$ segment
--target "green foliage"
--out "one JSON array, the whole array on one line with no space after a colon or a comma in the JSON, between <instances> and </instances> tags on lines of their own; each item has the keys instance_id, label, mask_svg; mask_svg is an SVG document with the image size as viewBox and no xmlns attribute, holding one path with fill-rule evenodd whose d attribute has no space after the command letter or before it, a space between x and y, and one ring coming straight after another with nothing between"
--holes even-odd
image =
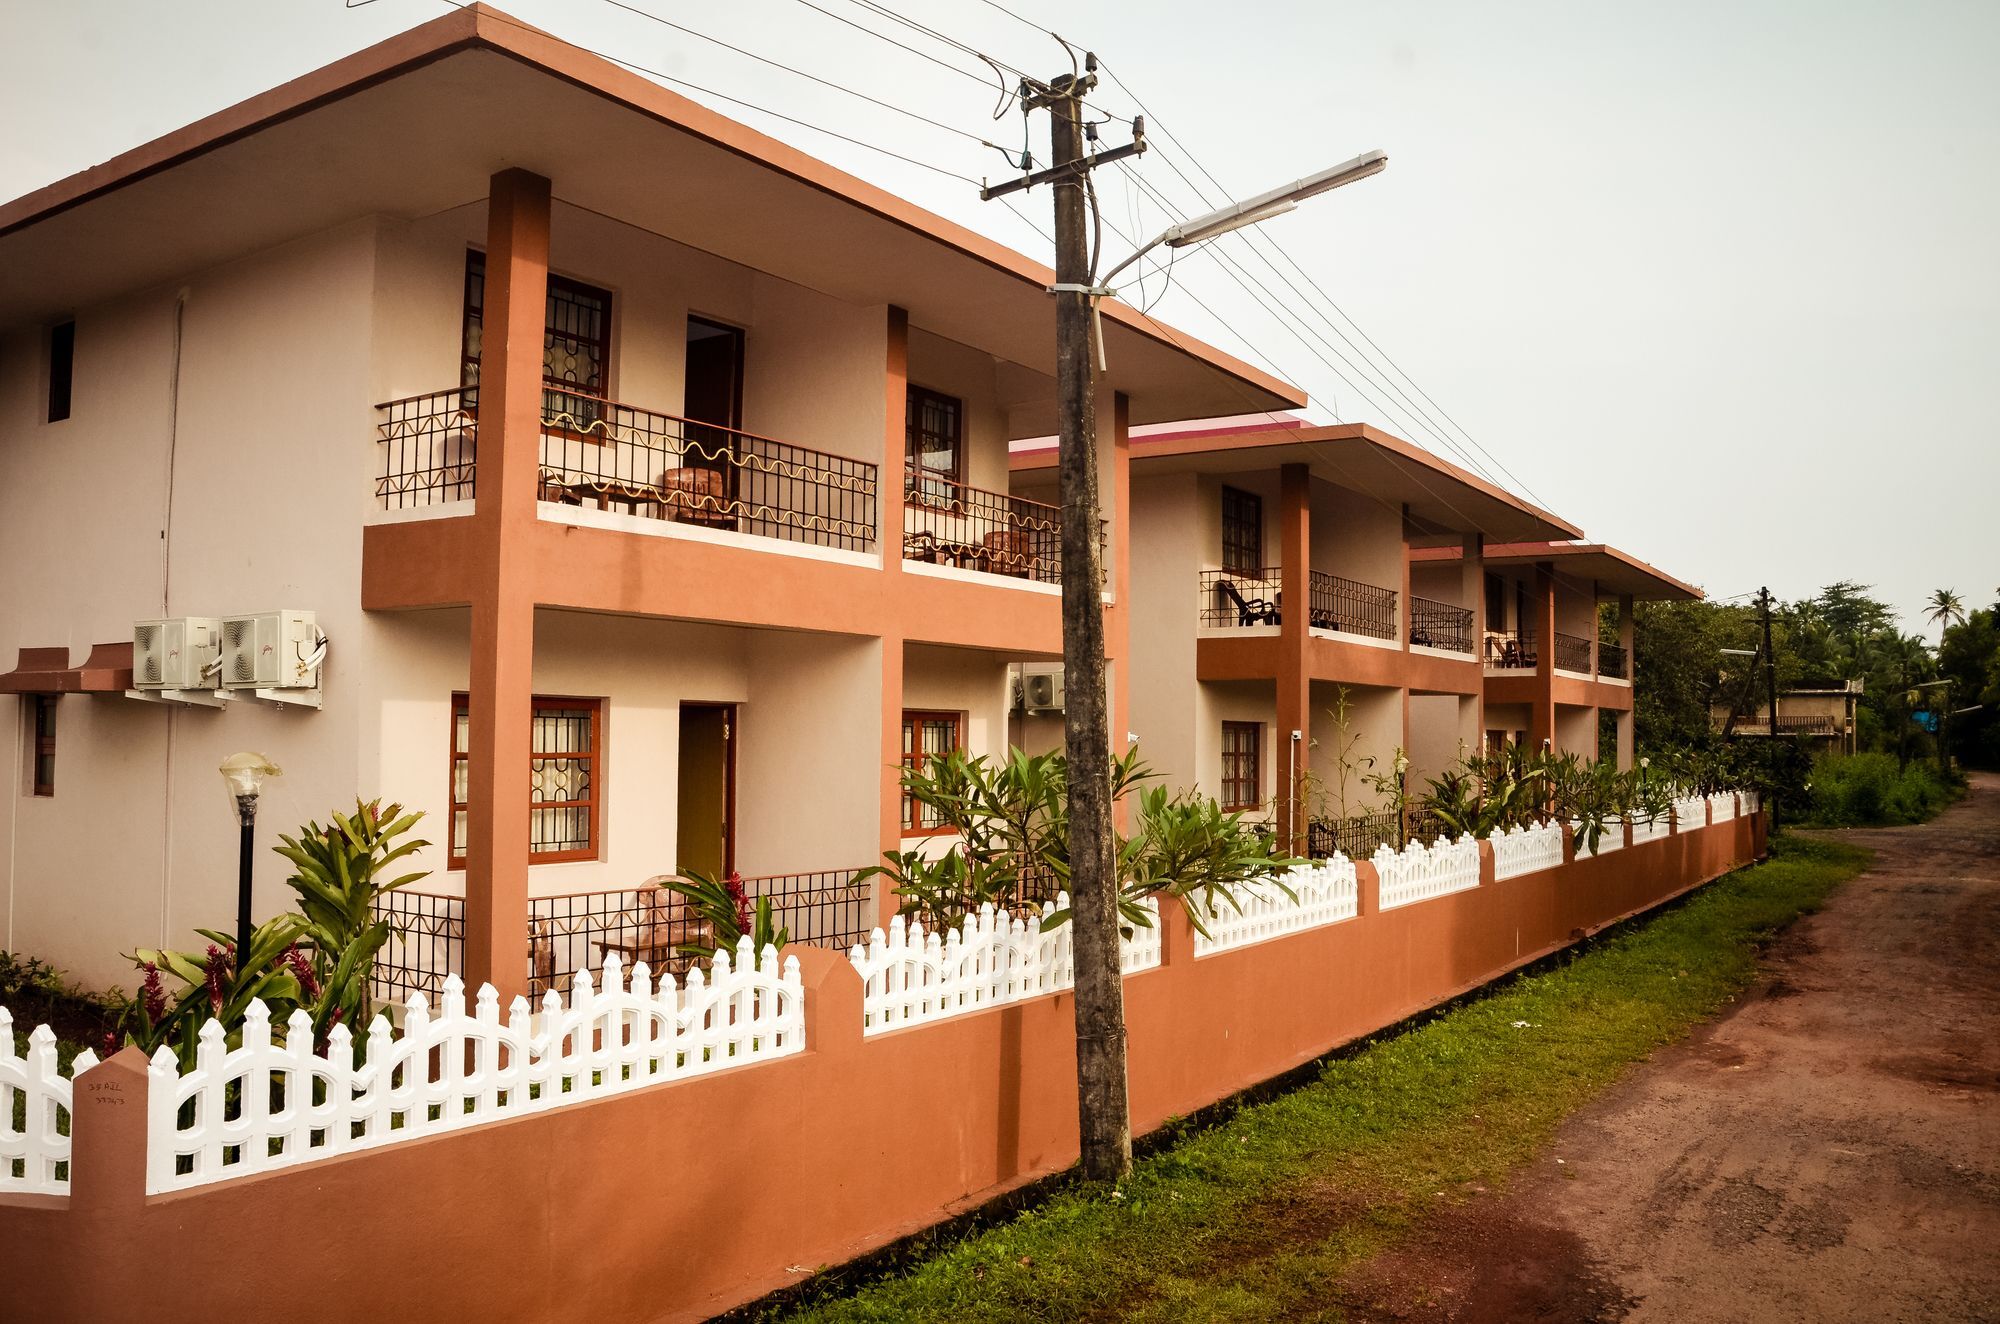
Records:
<instances>
[{"instance_id":1,"label":"green foliage","mask_svg":"<svg viewBox=\"0 0 2000 1324\"><path fill-rule=\"evenodd\" d=\"M392 930L373 914L378 897L426 877L422 870L382 882L391 865L429 843L420 840L399 842L423 815L358 799L354 815L331 814L329 826L309 821L295 837L282 834L276 851L295 866L288 880L299 909L274 917L254 929L239 973L233 935L212 929L195 930L207 943L202 952L141 948L130 957L143 974L140 991L125 1008L123 1039L149 1053L169 1045L186 1071L192 1068L201 1025L212 1018L222 1023L228 1046L240 1045L244 1016L252 999L261 999L280 1038L292 1011L303 1008L310 1017L315 1043L323 1045L334 1024L359 1032L369 1015L368 987L374 960Z\"/></svg>"},{"instance_id":2,"label":"green foliage","mask_svg":"<svg viewBox=\"0 0 2000 1324\"><path fill-rule=\"evenodd\" d=\"M758 954L770 947L781 951L789 941L789 930L776 924L770 897L748 898L741 876L733 871L720 881L698 870L689 870L685 878L665 880L661 886L684 897L707 933L680 945L677 950L683 955L704 959L712 958L719 949L734 952L744 934L748 933Z\"/></svg>"},{"instance_id":3,"label":"green foliage","mask_svg":"<svg viewBox=\"0 0 2000 1324\"><path fill-rule=\"evenodd\" d=\"M1660 1046L1683 1035L1726 1004L1755 975L1758 944L1863 867L1865 853L1825 843L1780 840L1774 861L1730 876L1654 920L1625 928L1556 968L1511 982L1415 1029L1376 1040L1326 1063L1315 1081L1179 1137L1139 1163L1115 1189L1072 1187L998 1226L934 1243L926 1259L863 1286L830 1280L816 1299L771 1315L816 1321L1149 1319L1185 1321L1322 1318L1343 1271L1418 1229L1426 1212L1473 1185L1496 1186L1539 1150L1564 1119Z\"/></svg>"},{"instance_id":4,"label":"green foliage","mask_svg":"<svg viewBox=\"0 0 2000 1324\"><path fill-rule=\"evenodd\" d=\"M1955 711L1948 716L1945 733L1950 752L1968 766L2000 770L2000 609L1980 608L1968 613L1961 622L1944 629L1939 654L1939 674L1952 682L1946 693L1951 710L1974 708L1972 712Z\"/></svg>"},{"instance_id":5,"label":"green foliage","mask_svg":"<svg viewBox=\"0 0 2000 1324\"><path fill-rule=\"evenodd\" d=\"M27 957L8 951L0 951L0 1005L17 1007L26 1002L44 1000L61 995L65 990L65 982L59 969L37 958Z\"/></svg>"},{"instance_id":6,"label":"green foliage","mask_svg":"<svg viewBox=\"0 0 2000 1324\"><path fill-rule=\"evenodd\" d=\"M1914 762L1900 768L1894 756L1878 753L1823 756L1813 764L1808 790L1810 794L1807 820L1816 825L1842 827L1900 825L1925 821L1963 792L1957 781L1948 781L1931 762Z\"/></svg>"},{"instance_id":7,"label":"green foliage","mask_svg":"<svg viewBox=\"0 0 2000 1324\"><path fill-rule=\"evenodd\" d=\"M1021 915L1032 914L1069 880L1067 764L1060 752L1029 756L1015 749L1003 764L953 751L904 770L901 785L951 843L942 851L907 850L885 854L884 863L859 872L855 882L879 875L889 877L901 900L900 912L936 929L953 927L986 904ZM1293 863L1239 813L1225 813L1212 798L1191 794L1171 797L1162 787L1140 788L1154 777L1135 749L1114 760L1110 789L1114 804L1136 796L1136 831L1116 841L1114 857L1122 914L1129 925L1151 922L1138 902L1153 893L1179 897L1200 925L1196 896L1213 905L1217 890ZM1044 921L1049 927L1068 921L1069 911L1061 909Z\"/></svg>"},{"instance_id":8,"label":"green foliage","mask_svg":"<svg viewBox=\"0 0 2000 1324\"><path fill-rule=\"evenodd\" d=\"M295 872L286 880L296 897L304 926L301 939L309 953L311 973L321 992L312 1005L315 1038L322 1041L334 1022L358 1028L366 1022L369 1011L369 978L376 955L393 932L388 923L375 917L378 898L428 876L421 870L381 882L391 865L431 843L421 840L397 841L417 825L422 813L403 814L400 806L358 801L351 817L333 813L327 826L310 821L296 838L282 834L276 852L293 863Z\"/></svg>"}]
</instances>

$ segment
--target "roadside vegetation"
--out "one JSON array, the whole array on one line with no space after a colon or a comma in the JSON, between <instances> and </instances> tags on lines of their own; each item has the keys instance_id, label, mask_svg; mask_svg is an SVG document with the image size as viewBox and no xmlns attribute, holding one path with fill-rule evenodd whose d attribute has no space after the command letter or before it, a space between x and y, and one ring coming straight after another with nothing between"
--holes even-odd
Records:
<instances>
[{"instance_id":1,"label":"roadside vegetation","mask_svg":"<svg viewBox=\"0 0 2000 1324\"><path fill-rule=\"evenodd\" d=\"M1814 826L1841 827L1896 826L1926 821L1965 792L1963 777L1947 777L1932 763L1912 763L1899 768L1895 758L1887 754L1864 753L1852 756L1827 756L1814 763L1808 785L1809 805L1804 822Z\"/></svg>"},{"instance_id":2,"label":"roadside vegetation","mask_svg":"<svg viewBox=\"0 0 2000 1324\"><path fill-rule=\"evenodd\" d=\"M1746 986L1755 972L1759 944L1865 866L1866 852L1830 842L1780 839L1771 861L1733 874L1651 921L1626 925L1551 967L1517 979L1412 1029L1375 1039L1329 1061L1311 1083L1171 1139L1113 1191L1068 1188L1002 1225L917 1247L920 1258L894 1276L860 1284L840 1272L807 1289L805 1299L746 1312L748 1318L826 1321L1090 1319L1187 1320L1262 1319L1336 1309L1341 1272L1413 1231L1429 1210L1505 1180L1574 1111L1635 1063L1713 1014Z\"/></svg>"}]
</instances>

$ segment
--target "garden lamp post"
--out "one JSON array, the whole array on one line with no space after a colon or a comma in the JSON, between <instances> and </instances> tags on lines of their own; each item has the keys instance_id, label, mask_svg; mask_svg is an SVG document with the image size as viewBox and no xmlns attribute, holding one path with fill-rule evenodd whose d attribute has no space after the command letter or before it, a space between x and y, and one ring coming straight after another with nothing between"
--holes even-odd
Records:
<instances>
[{"instance_id":1,"label":"garden lamp post","mask_svg":"<svg viewBox=\"0 0 2000 1324\"><path fill-rule=\"evenodd\" d=\"M239 976L244 971L252 932L252 883L255 817L262 784L269 777L281 775L281 770L260 753L241 752L224 759L219 768L239 821L239 851L236 965Z\"/></svg>"}]
</instances>

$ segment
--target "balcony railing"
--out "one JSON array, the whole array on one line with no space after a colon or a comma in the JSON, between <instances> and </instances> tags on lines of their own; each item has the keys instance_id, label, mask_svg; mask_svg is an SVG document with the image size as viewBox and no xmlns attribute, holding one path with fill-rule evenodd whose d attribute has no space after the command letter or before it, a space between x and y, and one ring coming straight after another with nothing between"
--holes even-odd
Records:
<instances>
[{"instance_id":1,"label":"balcony railing","mask_svg":"<svg viewBox=\"0 0 2000 1324\"><path fill-rule=\"evenodd\" d=\"M1279 624L1280 570L1276 566L1250 570L1207 570L1200 573L1200 622L1205 627L1219 628Z\"/></svg>"},{"instance_id":2,"label":"balcony railing","mask_svg":"<svg viewBox=\"0 0 2000 1324\"><path fill-rule=\"evenodd\" d=\"M1401 818L1393 811L1339 818L1315 816L1309 819L1307 827L1307 855L1317 859L1328 858L1337 850L1352 859L1365 860L1382 844L1399 849L1399 840L1431 843L1447 831L1426 800L1409 802Z\"/></svg>"},{"instance_id":3,"label":"balcony railing","mask_svg":"<svg viewBox=\"0 0 2000 1324\"><path fill-rule=\"evenodd\" d=\"M696 960L678 950L684 944L709 941L708 929L677 894L647 882L633 888L529 898L527 983L534 998L552 989L567 993L578 970L601 971L606 953L615 951L627 965L644 959L652 970L684 974ZM379 899L375 914L389 922L394 934L378 955L371 988L377 1002L399 1002L418 991L435 1000L447 974L464 972L465 918L463 898L400 889ZM788 929L790 943L844 949L867 937L874 907L868 886L852 882L857 869L742 878L750 904L769 896L777 925Z\"/></svg>"},{"instance_id":4,"label":"balcony railing","mask_svg":"<svg viewBox=\"0 0 2000 1324\"><path fill-rule=\"evenodd\" d=\"M544 502L584 505L692 525L848 550L870 551L876 543L878 466L868 462L615 402L557 390L546 390L539 458L538 498ZM383 509L411 508L474 497L476 485L476 415L454 389L383 404L378 433L382 460L375 489Z\"/></svg>"},{"instance_id":5,"label":"balcony railing","mask_svg":"<svg viewBox=\"0 0 2000 1324\"><path fill-rule=\"evenodd\" d=\"M1310 575L1310 623L1313 628L1355 633L1386 640L1397 638L1396 615L1397 595L1395 591L1315 570Z\"/></svg>"},{"instance_id":6,"label":"balcony railing","mask_svg":"<svg viewBox=\"0 0 2000 1324\"><path fill-rule=\"evenodd\" d=\"M1620 645L1600 641L1597 646L1598 674L1604 677L1623 679L1629 678L1627 650Z\"/></svg>"},{"instance_id":7,"label":"balcony railing","mask_svg":"<svg viewBox=\"0 0 2000 1324\"><path fill-rule=\"evenodd\" d=\"M1057 507L1017 496L989 491L943 477L906 471L903 557L908 561L952 566L1058 585L1062 579L1061 512Z\"/></svg>"},{"instance_id":8,"label":"balcony railing","mask_svg":"<svg viewBox=\"0 0 2000 1324\"><path fill-rule=\"evenodd\" d=\"M1589 674L1592 670L1592 640L1557 631L1554 636L1554 666L1558 669L1576 673Z\"/></svg>"},{"instance_id":9,"label":"balcony railing","mask_svg":"<svg viewBox=\"0 0 2000 1324\"><path fill-rule=\"evenodd\" d=\"M378 407L383 419L378 425L379 464L375 490L378 503L383 510L399 510L472 499L476 469L476 427L474 415L462 404L461 392L455 389L388 402Z\"/></svg>"},{"instance_id":10,"label":"balcony railing","mask_svg":"<svg viewBox=\"0 0 2000 1324\"><path fill-rule=\"evenodd\" d=\"M1468 654L1473 652L1471 609L1412 595L1410 606L1410 625L1409 644Z\"/></svg>"},{"instance_id":11,"label":"balcony railing","mask_svg":"<svg viewBox=\"0 0 2000 1324\"><path fill-rule=\"evenodd\" d=\"M1832 736L1844 734L1843 719L1829 714L1780 716L1778 720L1779 734ZM1735 733L1745 735L1770 734L1771 723L1766 715L1760 714L1750 717L1738 717L1733 728Z\"/></svg>"},{"instance_id":12,"label":"balcony railing","mask_svg":"<svg viewBox=\"0 0 2000 1324\"><path fill-rule=\"evenodd\" d=\"M1533 670L1539 665L1533 632L1488 630L1484 633L1484 665L1491 668Z\"/></svg>"}]
</instances>

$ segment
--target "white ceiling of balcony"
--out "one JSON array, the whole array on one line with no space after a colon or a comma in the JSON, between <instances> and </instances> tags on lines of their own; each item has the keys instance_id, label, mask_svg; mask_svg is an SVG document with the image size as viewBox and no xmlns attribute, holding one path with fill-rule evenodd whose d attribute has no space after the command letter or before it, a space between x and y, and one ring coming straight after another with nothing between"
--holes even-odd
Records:
<instances>
[{"instance_id":1,"label":"white ceiling of balcony","mask_svg":"<svg viewBox=\"0 0 2000 1324\"><path fill-rule=\"evenodd\" d=\"M1035 371L1015 375L1015 422L1022 436L1053 430L1053 302L1042 288L1053 276L1039 265L571 47L486 27L461 14L458 25L434 24L0 209L0 326L30 325L372 213L416 217L483 199L493 172L519 166L550 177L556 197L857 304L901 304L915 325ZM1107 309L1108 388L1131 394L1135 423L1295 407L1303 397L1187 336L1162 332L1122 307ZM532 55L495 47L529 44Z\"/></svg>"}]
</instances>

